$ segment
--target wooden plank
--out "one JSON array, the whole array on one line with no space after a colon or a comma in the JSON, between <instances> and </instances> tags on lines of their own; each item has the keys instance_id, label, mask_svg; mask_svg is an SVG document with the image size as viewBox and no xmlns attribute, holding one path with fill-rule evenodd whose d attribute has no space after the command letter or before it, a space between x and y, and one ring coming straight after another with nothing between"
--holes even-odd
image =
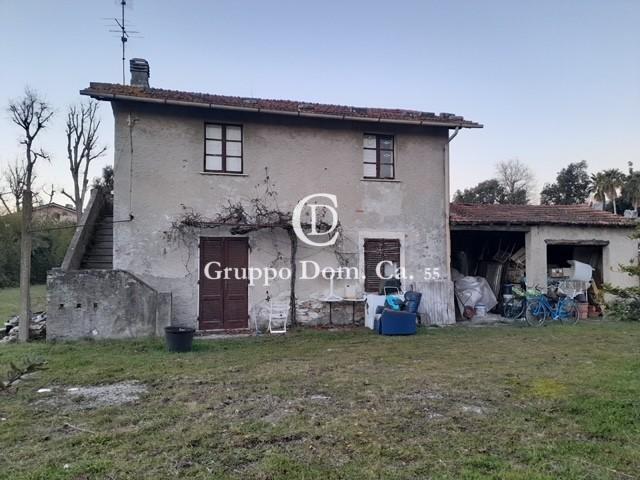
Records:
<instances>
[{"instance_id":1,"label":"wooden plank","mask_svg":"<svg viewBox=\"0 0 640 480\"><path fill-rule=\"evenodd\" d=\"M455 323L454 288L453 282L448 280L430 280L425 283L422 303L426 314L426 324L432 324L443 325Z\"/></svg>"},{"instance_id":2,"label":"wooden plank","mask_svg":"<svg viewBox=\"0 0 640 480\"><path fill-rule=\"evenodd\" d=\"M588 240L566 240L546 239L545 242L548 245L557 245L580 246L605 246L609 245L609 240L598 240L594 239Z\"/></svg>"}]
</instances>

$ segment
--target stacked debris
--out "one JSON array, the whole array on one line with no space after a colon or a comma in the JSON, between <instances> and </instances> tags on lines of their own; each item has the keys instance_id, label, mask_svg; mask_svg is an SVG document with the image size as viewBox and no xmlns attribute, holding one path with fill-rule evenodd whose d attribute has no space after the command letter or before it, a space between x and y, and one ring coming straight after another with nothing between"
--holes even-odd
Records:
<instances>
[{"instance_id":1,"label":"stacked debris","mask_svg":"<svg viewBox=\"0 0 640 480\"><path fill-rule=\"evenodd\" d=\"M29 340L44 340L46 337L46 330L47 312L35 312L32 316L29 328ZM0 333L0 344L12 343L17 341L19 329L20 316L13 316L5 324L5 328Z\"/></svg>"}]
</instances>

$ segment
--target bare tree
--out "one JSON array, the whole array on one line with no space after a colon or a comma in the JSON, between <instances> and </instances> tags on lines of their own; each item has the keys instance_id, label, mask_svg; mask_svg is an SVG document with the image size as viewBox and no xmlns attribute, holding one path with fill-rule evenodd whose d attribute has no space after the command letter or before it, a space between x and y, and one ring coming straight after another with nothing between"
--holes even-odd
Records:
<instances>
[{"instance_id":1,"label":"bare tree","mask_svg":"<svg viewBox=\"0 0 640 480\"><path fill-rule=\"evenodd\" d=\"M98 102L90 99L88 102L70 106L68 110L65 129L67 140L67 155L74 186L74 190L72 195L62 190L62 194L69 198L75 207L78 223L80 223L89 180L88 173L91 162L104 154L107 150L107 146L99 146L99 137L98 132L101 122L97 115L98 107Z\"/></svg>"},{"instance_id":2,"label":"bare tree","mask_svg":"<svg viewBox=\"0 0 640 480\"><path fill-rule=\"evenodd\" d=\"M13 210L10 204L10 197L12 196L12 192L6 183L6 172L0 172L0 205L3 209L0 209L0 214L9 214L13 212Z\"/></svg>"},{"instance_id":3,"label":"bare tree","mask_svg":"<svg viewBox=\"0 0 640 480\"><path fill-rule=\"evenodd\" d=\"M17 159L13 164L9 164L2 174L6 187L0 189L0 201L8 213L19 212L21 209L23 193L25 188L26 174L26 167L24 161ZM35 180L35 174L32 180Z\"/></svg>"},{"instance_id":4,"label":"bare tree","mask_svg":"<svg viewBox=\"0 0 640 480\"><path fill-rule=\"evenodd\" d=\"M51 205L53 202L53 198L56 192L55 187L52 183L51 188L48 192L45 187L42 187L41 193L43 194L44 199L38 194L34 195L34 199L37 195L37 203L40 205Z\"/></svg>"},{"instance_id":5,"label":"bare tree","mask_svg":"<svg viewBox=\"0 0 640 480\"><path fill-rule=\"evenodd\" d=\"M53 115L53 111L50 105L36 92L27 87L22 97L9 102L8 111L12 122L22 129L20 144L24 146L24 166L25 170L22 200L21 253L20 272L20 286L21 302L19 332L19 341L28 341L31 313L30 283L31 271L32 237L31 229L32 219L32 186L34 178L34 169L38 159L49 159L42 149L36 151L35 144L36 139L42 130L46 128Z\"/></svg>"},{"instance_id":6,"label":"bare tree","mask_svg":"<svg viewBox=\"0 0 640 480\"><path fill-rule=\"evenodd\" d=\"M496 169L497 179L504 189L507 200L506 203L519 204L527 204L529 201L529 197L534 185L534 174L528 166L517 159L510 159L512 160L497 162Z\"/></svg>"}]
</instances>

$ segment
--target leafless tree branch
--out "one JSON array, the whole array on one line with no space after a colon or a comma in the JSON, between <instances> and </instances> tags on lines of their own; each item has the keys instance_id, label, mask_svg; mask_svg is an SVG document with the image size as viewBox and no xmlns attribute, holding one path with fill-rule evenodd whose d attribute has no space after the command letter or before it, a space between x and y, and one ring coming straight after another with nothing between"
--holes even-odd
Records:
<instances>
[{"instance_id":1,"label":"leafless tree branch","mask_svg":"<svg viewBox=\"0 0 640 480\"><path fill-rule=\"evenodd\" d=\"M63 191L62 193L70 199L74 205L79 223L89 182L88 178L90 163L101 156L107 151L107 146L99 146L99 128L101 123L98 117L98 102L90 99L88 102L70 106L67 112L65 130L67 141L67 156L69 163L69 168L73 180L74 190L72 195Z\"/></svg>"},{"instance_id":2,"label":"leafless tree branch","mask_svg":"<svg viewBox=\"0 0 640 480\"><path fill-rule=\"evenodd\" d=\"M2 177L6 184L8 191L3 193L0 198L6 210L10 213L20 211L21 209L23 194L25 188L26 176L26 167L24 162L17 159L13 164L9 164L2 174ZM7 200L9 198L13 199L11 201ZM35 180L35 174L32 179ZM13 203L13 208L10 204Z\"/></svg>"}]
</instances>

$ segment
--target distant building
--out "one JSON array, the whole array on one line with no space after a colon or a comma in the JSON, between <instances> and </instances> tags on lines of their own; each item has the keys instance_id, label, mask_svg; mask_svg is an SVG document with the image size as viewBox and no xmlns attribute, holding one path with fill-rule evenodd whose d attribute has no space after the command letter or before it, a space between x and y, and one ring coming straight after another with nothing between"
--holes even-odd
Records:
<instances>
[{"instance_id":1,"label":"distant building","mask_svg":"<svg viewBox=\"0 0 640 480\"><path fill-rule=\"evenodd\" d=\"M36 220L46 220L72 222L76 223L76 210L69 205L64 206L56 203L51 203L43 205L35 206L33 209L33 218Z\"/></svg>"}]
</instances>

